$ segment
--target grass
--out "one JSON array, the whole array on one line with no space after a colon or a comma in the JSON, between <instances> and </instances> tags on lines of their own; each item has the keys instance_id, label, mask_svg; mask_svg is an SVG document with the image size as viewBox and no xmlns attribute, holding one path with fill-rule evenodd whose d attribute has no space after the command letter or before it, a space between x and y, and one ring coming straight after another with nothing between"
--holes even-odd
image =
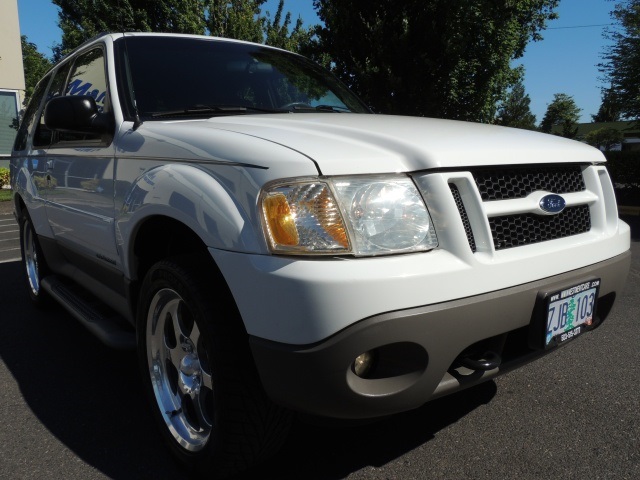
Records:
<instances>
[{"instance_id":1,"label":"grass","mask_svg":"<svg viewBox=\"0 0 640 480\"><path fill-rule=\"evenodd\" d=\"M0 202L9 201L11 200L11 190L5 189L0 189Z\"/></svg>"}]
</instances>

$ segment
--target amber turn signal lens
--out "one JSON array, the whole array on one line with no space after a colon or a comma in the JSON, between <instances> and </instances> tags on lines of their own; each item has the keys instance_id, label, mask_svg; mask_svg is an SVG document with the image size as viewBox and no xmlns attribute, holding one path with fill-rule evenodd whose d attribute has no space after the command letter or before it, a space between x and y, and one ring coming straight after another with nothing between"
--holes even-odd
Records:
<instances>
[{"instance_id":1,"label":"amber turn signal lens","mask_svg":"<svg viewBox=\"0 0 640 480\"><path fill-rule=\"evenodd\" d=\"M294 218L289 205L285 196L279 192L264 199L263 206L266 221L273 240L276 244L292 246L298 245L299 241L299 237Z\"/></svg>"}]
</instances>

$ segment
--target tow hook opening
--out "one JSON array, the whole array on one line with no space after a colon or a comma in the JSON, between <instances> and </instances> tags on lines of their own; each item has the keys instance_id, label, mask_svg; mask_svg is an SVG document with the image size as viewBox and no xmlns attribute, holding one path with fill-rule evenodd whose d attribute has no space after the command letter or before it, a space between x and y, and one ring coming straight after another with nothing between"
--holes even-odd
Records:
<instances>
[{"instance_id":1,"label":"tow hook opening","mask_svg":"<svg viewBox=\"0 0 640 480\"><path fill-rule=\"evenodd\" d=\"M485 351L481 353L469 353L461 355L455 362L458 365L474 371L489 371L497 368L502 364L502 359L500 355L493 351Z\"/></svg>"}]
</instances>

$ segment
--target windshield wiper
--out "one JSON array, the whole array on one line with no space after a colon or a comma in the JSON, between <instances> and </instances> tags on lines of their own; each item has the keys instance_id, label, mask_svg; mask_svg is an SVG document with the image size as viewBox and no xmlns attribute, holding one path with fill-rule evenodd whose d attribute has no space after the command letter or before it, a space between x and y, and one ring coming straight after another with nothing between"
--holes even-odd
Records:
<instances>
[{"instance_id":1,"label":"windshield wiper","mask_svg":"<svg viewBox=\"0 0 640 480\"><path fill-rule=\"evenodd\" d=\"M351 112L351 110L347 107L332 105L318 105L314 107L318 111L326 111L338 113L342 113Z\"/></svg>"},{"instance_id":2,"label":"windshield wiper","mask_svg":"<svg viewBox=\"0 0 640 480\"><path fill-rule=\"evenodd\" d=\"M291 107L291 111L298 112L314 112L318 111L323 112L328 112L339 113L352 112L349 108L341 106L329 105L325 105L323 104L314 106L308 105L301 104L297 105L294 105Z\"/></svg>"},{"instance_id":3,"label":"windshield wiper","mask_svg":"<svg viewBox=\"0 0 640 480\"><path fill-rule=\"evenodd\" d=\"M248 112L281 113L286 113L286 110L268 109L253 107L230 105L215 105L211 106L207 105L196 105L194 106L177 110L158 112L151 113L151 117L155 118L189 116L203 116L219 114L223 115L244 114Z\"/></svg>"}]
</instances>

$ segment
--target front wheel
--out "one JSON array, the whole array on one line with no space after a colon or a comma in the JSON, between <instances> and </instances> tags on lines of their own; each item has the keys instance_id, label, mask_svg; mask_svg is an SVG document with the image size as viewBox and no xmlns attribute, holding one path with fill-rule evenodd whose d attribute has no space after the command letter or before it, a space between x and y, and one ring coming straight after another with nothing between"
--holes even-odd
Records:
<instances>
[{"instance_id":1,"label":"front wheel","mask_svg":"<svg viewBox=\"0 0 640 480\"><path fill-rule=\"evenodd\" d=\"M288 428L289 416L284 410L272 404L263 391L253 364L248 342L236 308L225 285L211 283L211 272L203 273L202 260L185 257L158 262L150 269L142 285L138 318L138 346L141 369L154 414L163 436L176 456L194 471L222 476L232 475L273 454L283 442Z\"/></svg>"}]
</instances>

